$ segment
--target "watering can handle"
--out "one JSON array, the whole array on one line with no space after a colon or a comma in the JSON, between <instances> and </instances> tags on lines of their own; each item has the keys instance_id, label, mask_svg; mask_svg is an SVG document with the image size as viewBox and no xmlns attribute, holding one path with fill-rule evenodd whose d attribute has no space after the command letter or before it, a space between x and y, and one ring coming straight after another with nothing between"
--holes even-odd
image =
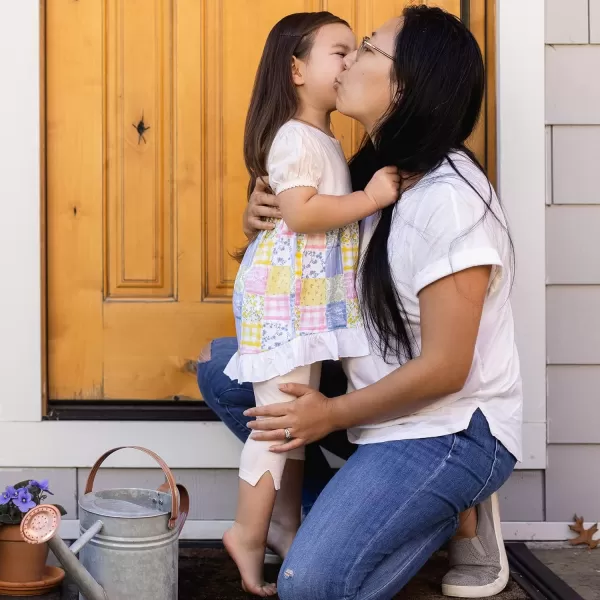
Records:
<instances>
[{"instance_id":1,"label":"watering can handle","mask_svg":"<svg viewBox=\"0 0 600 600\"><path fill-rule=\"evenodd\" d=\"M96 474L104 461L111 455L119 450L126 449L134 449L142 451L153 458L160 466L164 474L172 500L171 512L168 524L169 529L175 528L179 517L180 507L180 494L174 477L171 471L165 462L155 453L148 449L138 446L122 446L110 450L105 453L96 461L89 474L84 493L86 494L92 491ZM189 507L189 498L187 503Z\"/></svg>"},{"instance_id":2,"label":"watering can handle","mask_svg":"<svg viewBox=\"0 0 600 600\"><path fill-rule=\"evenodd\" d=\"M189 506L190 502L189 495L186 488L181 484L177 484L177 488L179 492L179 522L176 526L178 530L178 536L181 532L189 513ZM165 492L169 491L169 484L166 482L159 487L157 491L161 492Z\"/></svg>"}]
</instances>

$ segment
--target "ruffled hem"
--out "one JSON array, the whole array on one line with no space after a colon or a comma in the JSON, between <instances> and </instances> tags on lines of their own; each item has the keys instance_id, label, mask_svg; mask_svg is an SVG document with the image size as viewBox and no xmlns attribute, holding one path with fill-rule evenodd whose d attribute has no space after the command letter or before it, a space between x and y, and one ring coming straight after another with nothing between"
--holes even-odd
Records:
<instances>
[{"instance_id":1,"label":"ruffled hem","mask_svg":"<svg viewBox=\"0 0 600 600\"><path fill-rule=\"evenodd\" d=\"M231 358L224 371L226 375L240 383L249 382L263 382L286 374L299 367L327 360L338 360L342 358L367 356L370 352L368 341L364 329L360 328L342 329L298 337L282 345L270 350L254 354L242 354L238 352Z\"/></svg>"}]
</instances>

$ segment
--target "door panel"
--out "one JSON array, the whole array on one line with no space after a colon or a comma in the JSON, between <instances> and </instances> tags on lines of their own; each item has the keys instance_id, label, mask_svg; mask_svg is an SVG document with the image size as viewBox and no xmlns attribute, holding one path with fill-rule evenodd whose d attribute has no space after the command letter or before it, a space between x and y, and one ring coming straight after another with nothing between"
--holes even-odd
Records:
<instances>
[{"instance_id":1,"label":"door panel","mask_svg":"<svg viewBox=\"0 0 600 600\"><path fill-rule=\"evenodd\" d=\"M50 399L123 400L199 399L192 362L202 346L212 338L235 334L230 299L237 266L229 254L244 243L240 220L246 201L247 178L242 153L244 121L257 66L268 31L279 18L292 12L327 9L349 21L359 39L402 10L405 0L88 0L84 2L53 0L46 7L48 282L48 358ZM489 43L490 1L471 0L471 25L484 50ZM336 113L333 125L348 157L358 147L362 134L358 125ZM489 162L490 130L484 117L471 143L481 158ZM447 0L434 3L459 15L461 0Z\"/></svg>"},{"instance_id":2,"label":"door panel","mask_svg":"<svg viewBox=\"0 0 600 600\"><path fill-rule=\"evenodd\" d=\"M105 263L107 270L106 298L112 299L173 298L175 269L173 262L174 232L174 188L173 184L174 150L173 141L175 130L173 117L174 79L174 14L171 0L123 0L106 2L104 41L105 45L105 106L106 194Z\"/></svg>"},{"instance_id":3,"label":"door panel","mask_svg":"<svg viewBox=\"0 0 600 600\"><path fill-rule=\"evenodd\" d=\"M46 3L46 70L47 220L48 352L49 398L91 399L103 397L103 224L104 208L103 171L103 64L101 51L103 24L102 2L73 2L61 1Z\"/></svg>"}]
</instances>

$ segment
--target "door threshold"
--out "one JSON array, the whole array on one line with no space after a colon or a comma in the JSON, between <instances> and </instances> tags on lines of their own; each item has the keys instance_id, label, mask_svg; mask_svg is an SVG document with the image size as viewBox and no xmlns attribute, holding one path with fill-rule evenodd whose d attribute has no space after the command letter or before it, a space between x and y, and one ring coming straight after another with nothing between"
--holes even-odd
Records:
<instances>
[{"instance_id":1,"label":"door threshold","mask_svg":"<svg viewBox=\"0 0 600 600\"><path fill-rule=\"evenodd\" d=\"M536 557L525 543L505 543L512 577L523 590L531 596L532 600L585 600L563 580Z\"/></svg>"},{"instance_id":2,"label":"door threshold","mask_svg":"<svg viewBox=\"0 0 600 600\"><path fill-rule=\"evenodd\" d=\"M75 400L71 401L48 401L48 412L43 420L66 421L215 421L219 420L213 411L202 401L140 401L122 400L100 401L86 401Z\"/></svg>"}]
</instances>

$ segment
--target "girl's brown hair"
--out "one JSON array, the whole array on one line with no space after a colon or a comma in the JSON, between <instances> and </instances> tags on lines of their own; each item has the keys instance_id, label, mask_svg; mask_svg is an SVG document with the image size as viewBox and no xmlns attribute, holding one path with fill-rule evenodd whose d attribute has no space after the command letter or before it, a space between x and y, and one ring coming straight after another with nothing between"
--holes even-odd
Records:
<instances>
[{"instance_id":1,"label":"girl's brown hair","mask_svg":"<svg viewBox=\"0 0 600 600\"><path fill-rule=\"evenodd\" d=\"M346 21L326 11L291 14L283 18L273 27L268 36L261 58L255 79L245 126L244 139L244 161L250 177L247 194L249 199L258 178L268 176L266 167L268 154L276 134L280 127L293 118L298 109L299 99L292 76L292 58L306 60L310 53L317 33L323 26L331 24L341 24L350 27ZM248 246L236 250L230 255L240 263Z\"/></svg>"},{"instance_id":2,"label":"girl's brown hair","mask_svg":"<svg viewBox=\"0 0 600 600\"><path fill-rule=\"evenodd\" d=\"M294 117L298 109L299 98L292 77L292 61L294 57L305 61L310 53L318 30L328 24L342 24L350 27L346 21L328 12L324 12L297 13L286 16L274 26L268 36L257 72L246 121L244 139L244 160L250 176L248 191L248 198L254 188L257 178L267 175L266 167L267 159L274 137L281 126Z\"/></svg>"}]
</instances>

